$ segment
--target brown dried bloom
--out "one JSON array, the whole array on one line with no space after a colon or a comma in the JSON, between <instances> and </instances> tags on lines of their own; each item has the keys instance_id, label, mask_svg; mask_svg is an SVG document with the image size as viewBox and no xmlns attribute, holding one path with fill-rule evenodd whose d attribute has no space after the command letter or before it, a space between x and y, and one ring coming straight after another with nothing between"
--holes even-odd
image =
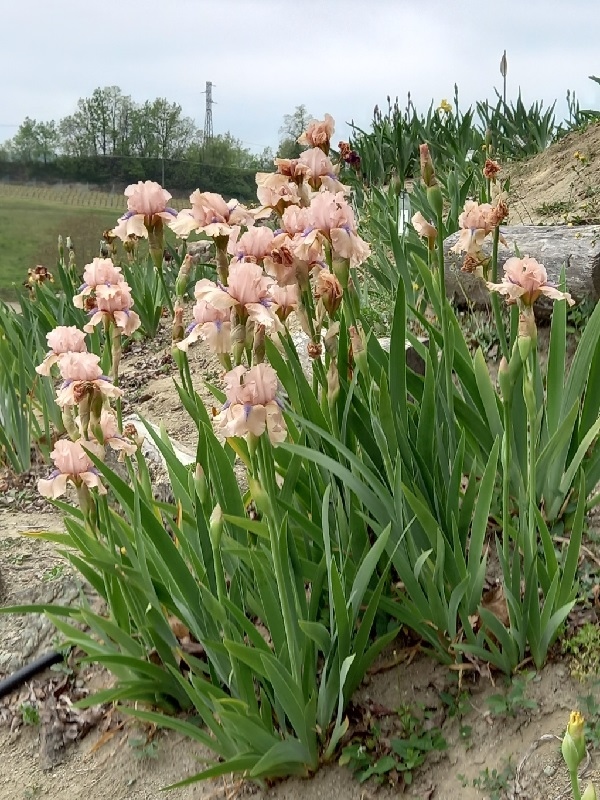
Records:
<instances>
[{"instance_id":1,"label":"brown dried bloom","mask_svg":"<svg viewBox=\"0 0 600 800\"><path fill-rule=\"evenodd\" d=\"M361 159L357 152L351 148L349 143L340 140L338 146L341 160L355 169L359 168Z\"/></svg>"},{"instance_id":2,"label":"brown dried bloom","mask_svg":"<svg viewBox=\"0 0 600 800\"><path fill-rule=\"evenodd\" d=\"M471 253L467 252L465 255L461 269L464 272L472 274L478 271L478 269L483 265L483 259Z\"/></svg>"},{"instance_id":3,"label":"brown dried bloom","mask_svg":"<svg viewBox=\"0 0 600 800\"><path fill-rule=\"evenodd\" d=\"M307 346L307 352L310 358L315 359L320 358L322 353L322 345L319 343L309 342Z\"/></svg>"},{"instance_id":4,"label":"brown dried bloom","mask_svg":"<svg viewBox=\"0 0 600 800\"><path fill-rule=\"evenodd\" d=\"M24 284L28 288L30 288L37 284L43 283L47 281L52 282L54 281L53 276L45 266L37 265L36 267L28 269L28 276Z\"/></svg>"},{"instance_id":5,"label":"brown dried bloom","mask_svg":"<svg viewBox=\"0 0 600 800\"><path fill-rule=\"evenodd\" d=\"M88 381L82 381L76 383L73 389L73 393L75 404L80 404L83 399L88 395L94 392L95 387L93 383Z\"/></svg>"},{"instance_id":6,"label":"brown dried bloom","mask_svg":"<svg viewBox=\"0 0 600 800\"><path fill-rule=\"evenodd\" d=\"M489 225L494 228L498 226L508 217L509 211L507 203L500 198L488 214Z\"/></svg>"},{"instance_id":7,"label":"brown dried bloom","mask_svg":"<svg viewBox=\"0 0 600 800\"><path fill-rule=\"evenodd\" d=\"M112 230L105 230L102 234L102 238L106 243L110 245L117 237L113 234Z\"/></svg>"},{"instance_id":8,"label":"brown dried bloom","mask_svg":"<svg viewBox=\"0 0 600 800\"><path fill-rule=\"evenodd\" d=\"M494 160L487 158L483 170L483 174L486 179L493 181L495 181L498 174L501 170L500 164Z\"/></svg>"},{"instance_id":9,"label":"brown dried bloom","mask_svg":"<svg viewBox=\"0 0 600 800\"><path fill-rule=\"evenodd\" d=\"M324 308L330 316L334 315L338 309L342 301L343 290L340 282L335 275L324 269L318 273L315 290L315 297L322 302Z\"/></svg>"}]
</instances>

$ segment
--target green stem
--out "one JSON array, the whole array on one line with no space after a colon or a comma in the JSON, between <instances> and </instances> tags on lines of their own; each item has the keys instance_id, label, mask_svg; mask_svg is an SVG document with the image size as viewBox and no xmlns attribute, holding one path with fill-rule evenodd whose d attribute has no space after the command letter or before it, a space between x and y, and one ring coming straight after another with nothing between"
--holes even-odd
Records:
<instances>
[{"instance_id":1,"label":"green stem","mask_svg":"<svg viewBox=\"0 0 600 800\"><path fill-rule=\"evenodd\" d=\"M533 558L535 551L536 527L536 516L535 512L537 507L536 474L536 419L534 373L532 367L532 354L529 354L527 359L524 384L528 423L528 499L529 503L528 518L528 547Z\"/></svg>"},{"instance_id":2,"label":"green stem","mask_svg":"<svg viewBox=\"0 0 600 800\"><path fill-rule=\"evenodd\" d=\"M496 292L491 292L491 300L501 352L508 362L510 358L510 353L501 312L500 298ZM497 283L498 267L499 227L494 228L492 255L491 283Z\"/></svg>"},{"instance_id":3,"label":"green stem","mask_svg":"<svg viewBox=\"0 0 600 800\"><path fill-rule=\"evenodd\" d=\"M581 793L580 793L577 769L568 771L570 778L572 791L573 795L573 800L581 800Z\"/></svg>"},{"instance_id":4,"label":"green stem","mask_svg":"<svg viewBox=\"0 0 600 800\"><path fill-rule=\"evenodd\" d=\"M506 398L503 402L504 430L502 446L502 468L503 472L502 479L502 533L503 549L505 557L508 558L508 551L510 519L510 464L511 442L512 431L511 424L511 414L510 401Z\"/></svg>"}]
</instances>

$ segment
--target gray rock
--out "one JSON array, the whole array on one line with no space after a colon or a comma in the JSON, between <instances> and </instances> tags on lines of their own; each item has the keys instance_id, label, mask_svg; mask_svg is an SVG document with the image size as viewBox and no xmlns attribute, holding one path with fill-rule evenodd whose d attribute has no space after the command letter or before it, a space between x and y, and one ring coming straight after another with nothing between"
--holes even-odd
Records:
<instances>
[{"instance_id":1,"label":"gray rock","mask_svg":"<svg viewBox=\"0 0 600 800\"><path fill-rule=\"evenodd\" d=\"M549 282L558 286L562 269L565 268L567 288L576 302L600 299L600 226L543 226L521 225L502 228L501 232L506 239L508 247L499 246L498 273L500 279L507 259L518 254L522 257L527 255L537 259L547 270ZM459 234L455 233L444 241L447 295L459 305L472 305L476 307L486 307L490 305L489 294L483 281L474 275L462 272L463 254L452 253L451 248L457 241ZM542 297L535 305L541 316L548 316L553 304ZM484 254L491 255L492 244L491 237L487 237L483 247Z\"/></svg>"}]
</instances>

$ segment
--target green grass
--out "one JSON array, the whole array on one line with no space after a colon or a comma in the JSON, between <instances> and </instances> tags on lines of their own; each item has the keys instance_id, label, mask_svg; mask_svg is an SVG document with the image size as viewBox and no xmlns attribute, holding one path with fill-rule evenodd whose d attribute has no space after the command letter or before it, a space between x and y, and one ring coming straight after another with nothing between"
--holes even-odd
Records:
<instances>
[{"instance_id":1,"label":"green grass","mask_svg":"<svg viewBox=\"0 0 600 800\"><path fill-rule=\"evenodd\" d=\"M98 255L100 239L104 230L114 227L118 218L126 209L126 199L123 195L72 189L68 187L43 187L0 184L0 297L14 300L15 294L14 286L22 284L29 268L39 264L53 270L57 259L57 241L59 233L65 238L70 235L74 245L77 265L81 268ZM174 207L180 208L190 204L184 200L174 200Z\"/></svg>"}]
</instances>

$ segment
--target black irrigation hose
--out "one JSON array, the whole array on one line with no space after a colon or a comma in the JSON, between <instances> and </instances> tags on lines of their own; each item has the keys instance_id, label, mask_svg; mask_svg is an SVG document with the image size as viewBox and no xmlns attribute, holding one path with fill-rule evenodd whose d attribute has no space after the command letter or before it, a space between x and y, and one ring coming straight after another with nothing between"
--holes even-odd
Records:
<instances>
[{"instance_id":1,"label":"black irrigation hose","mask_svg":"<svg viewBox=\"0 0 600 800\"><path fill-rule=\"evenodd\" d=\"M5 696L23 684L29 679L51 666L59 663L63 661L65 657L64 653L51 650L34 661L24 666L0 682L0 698Z\"/></svg>"}]
</instances>

